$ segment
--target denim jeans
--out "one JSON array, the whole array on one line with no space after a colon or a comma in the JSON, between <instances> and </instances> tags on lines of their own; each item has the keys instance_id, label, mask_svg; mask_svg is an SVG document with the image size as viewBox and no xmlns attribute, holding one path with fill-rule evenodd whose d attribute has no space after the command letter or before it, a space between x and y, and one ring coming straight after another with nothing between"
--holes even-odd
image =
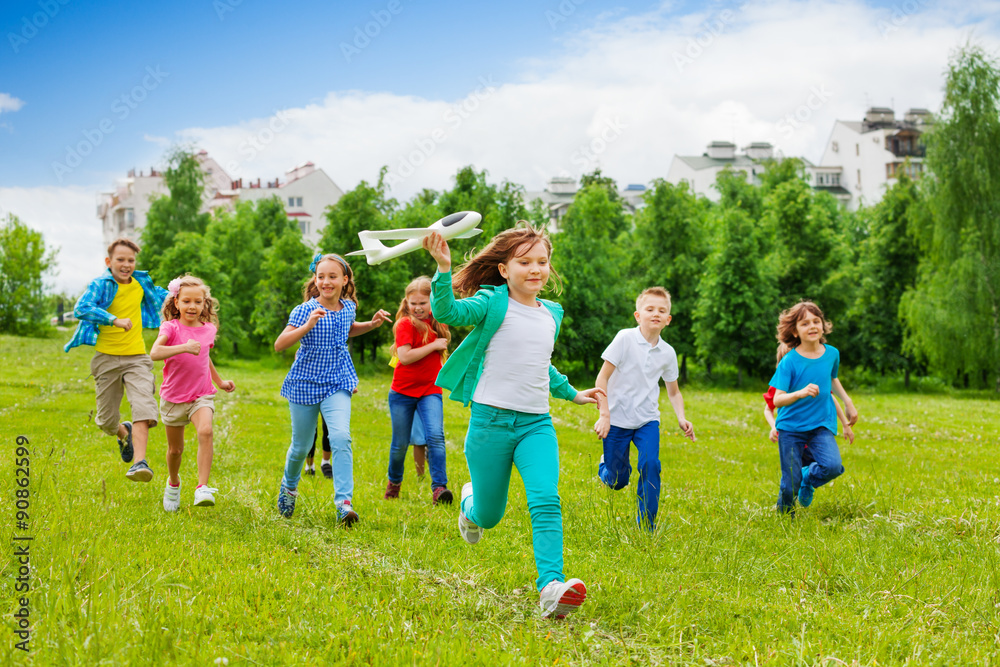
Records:
<instances>
[{"instance_id":1,"label":"denim jeans","mask_svg":"<svg viewBox=\"0 0 1000 667\"><path fill-rule=\"evenodd\" d=\"M429 394L422 397L412 397L390 390L388 396L388 400L392 424L392 434L388 470L388 478L391 483L398 484L402 482L406 455L412 436L415 413L419 416L419 420L423 425L427 451L427 458L432 488L447 487L446 455L443 431L443 403L441 394Z\"/></svg>"},{"instance_id":2,"label":"denim jeans","mask_svg":"<svg viewBox=\"0 0 1000 667\"><path fill-rule=\"evenodd\" d=\"M312 444L316 430L318 414L322 413L329 430L335 499L338 505L353 497L353 457L350 432L351 392L347 390L339 390L318 404L304 405L289 402L292 428L292 438L287 454L282 484L287 488L293 490L297 488L306 456Z\"/></svg>"},{"instance_id":3,"label":"denim jeans","mask_svg":"<svg viewBox=\"0 0 1000 667\"><path fill-rule=\"evenodd\" d=\"M642 527L652 530L655 526L660 490L660 480L661 466L659 458L659 421L651 421L636 429L625 429L611 425L607 437L603 440L604 460L599 464L598 475L604 484L615 490L619 490L628 485L631 471L629 444L634 443L637 449L638 483L636 491L638 508L637 523Z\"/></svg>"},{"instance_id":4,"label":"denim jeans","mask_svg":"<svg viewBox=\"0 0 1000 667\"><path fill-rule=\"evenodd\" d=\"M505 513L512 466L516 466L524 484L531 521L535 563L538 574L535 585L539 591L552 580L563 581L563 536L560 498L558 494L559 460L556 434L549 414L530 414L488 406L473 402L465 445L465 452L474 493L463 500L461 509L469 520L486 530L496 526Z\"/></svg>"},{"instance_id":5,"label":"denim jeans","mask_svg":"<svg viewBox=\"0 0 1000 667\"><path fill-rule=\"evenodd\" d=\"M811 487L817 488L840 476L844 471L839 450L833 433L825 427L819 427L805 432L778 431L781 472L780 492L777 507L780 512L788 512L793 511L802 478L803 455L806 445L813 461L808 464Z\"/></svg>"}]
</instances>

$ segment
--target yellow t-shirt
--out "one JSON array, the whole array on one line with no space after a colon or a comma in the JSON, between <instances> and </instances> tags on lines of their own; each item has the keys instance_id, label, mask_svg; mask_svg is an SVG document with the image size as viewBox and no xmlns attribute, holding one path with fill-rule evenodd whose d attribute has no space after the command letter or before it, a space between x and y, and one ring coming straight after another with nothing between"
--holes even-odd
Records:
<instances>
[{"instance_id":1,"label":"yellow t-shirt","mask_svg":"<svg viewBox=\"0 0 1000 667\"><path fill-rule=\"evenodd\" d=\"M132 323L132 327L129 331L113 326L99 326L99 333L95 347L96 351L107 354L120 356L146 354L145 344L142 335L142 324L141 305L144 294L142 287L136 279L132 278L128 284L119 283L116 295L107 310L118 319L129 318Z\"/></svg>"}]
</instances>

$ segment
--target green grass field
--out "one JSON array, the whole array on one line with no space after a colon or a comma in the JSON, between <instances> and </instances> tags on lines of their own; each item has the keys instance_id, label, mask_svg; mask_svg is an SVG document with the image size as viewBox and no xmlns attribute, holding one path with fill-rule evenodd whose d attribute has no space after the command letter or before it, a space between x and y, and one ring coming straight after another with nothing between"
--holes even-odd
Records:
<instances>
[{"instance_id":1,"label":"green grass field","mask_svg":"<svg viewBox=\"0 0 1000 667\"><path fill-rule=\"evenodd\" d=\"M417 483L410 461L399 501L383 501L390 429L386 398L389 374L368 374L352 404L357 509L363 520L350 531L338 527L330 481L304 477L294 519L282 520L274 505L290 432L287 406L278 393L284 371L244 361L220 367L222 377L236 380L237 392L217 399L213 485L220 489L215 508L192 508L196 443L189 432L181 512L168 516L160 506L166 473L163 427L152 431L149 460L156 474L151 484L129 483L114 441L92 424L93 382L88 377L91 349L62 353L61 341L0 337L0 432L3 438L2 503L4 621L0 663L46 665L181 664L185 665L420 664L950 665L1000 663L1000 472L996 460L999 403L972 397L853 393L861 415L855 446L842 445L846 475L817 491L814 505L791 520L773 512L778 483L777 447L767 440L759 393L684 388L687 410L699 437L695 444L681 438L668 418L661 446L663 477L659 529L650 537L634 528L634 486L611 493L594 478L601 447L590 431L597 411L552 400L560 441L566 573L588 583L588 600L579 612L562 622L539 619L528 511L516 472L506 519L472 548L456 532L457 506L431 506L429 482ZM14 536L30 535L30 654L16 649L17 571ZM457 491L468 478L462 447L468 410L445 401L450 486ZM15 436L30 438L30 506L27 531L15 526Z\"/></svg>"}]
</instances>

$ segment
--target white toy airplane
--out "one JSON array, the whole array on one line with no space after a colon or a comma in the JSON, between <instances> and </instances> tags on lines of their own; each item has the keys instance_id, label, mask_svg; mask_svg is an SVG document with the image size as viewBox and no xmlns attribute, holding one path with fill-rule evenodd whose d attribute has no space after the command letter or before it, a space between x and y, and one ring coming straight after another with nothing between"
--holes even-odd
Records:
<instances>
[{"instance_id":1,"label":"white toy airplane","mask_svg":"<svg viewBox=\"0 0 1000 667\"><path fill-rule=\"evenodd\" d=\"M471 210L451 214L437 221L425 228L409 228L380 231L361 231L358 235L363 247L362 250L347 253L348 256L365 255L369 265L375 265L421 248L423 238L434 232L438 232L446 241L455 238L469 238L480 234L483 230L476 228L483 217L478 213ZM381 240L404 240L404 242L393 246L385 246Z\"/></svg>"}]
</instances>

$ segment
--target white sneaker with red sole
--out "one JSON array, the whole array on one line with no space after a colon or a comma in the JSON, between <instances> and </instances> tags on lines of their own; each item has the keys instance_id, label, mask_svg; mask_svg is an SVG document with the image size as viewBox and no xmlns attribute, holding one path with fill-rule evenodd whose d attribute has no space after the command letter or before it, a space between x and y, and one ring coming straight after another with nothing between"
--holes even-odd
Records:
<instances>
[{"instance_id":1,"label":"white sneaker with red sole","mask_svg":"<svg viewBox=\"0 0 1000 667\"><path fill-rule=\"evenodd\" d=\"M568 614L578 609L586 599L586 586L580 579L574 578L565 582L553 581L546 585L540 592L540 604L543 618L551 618L562 619Z\"/></svg>"}]
</instances>

